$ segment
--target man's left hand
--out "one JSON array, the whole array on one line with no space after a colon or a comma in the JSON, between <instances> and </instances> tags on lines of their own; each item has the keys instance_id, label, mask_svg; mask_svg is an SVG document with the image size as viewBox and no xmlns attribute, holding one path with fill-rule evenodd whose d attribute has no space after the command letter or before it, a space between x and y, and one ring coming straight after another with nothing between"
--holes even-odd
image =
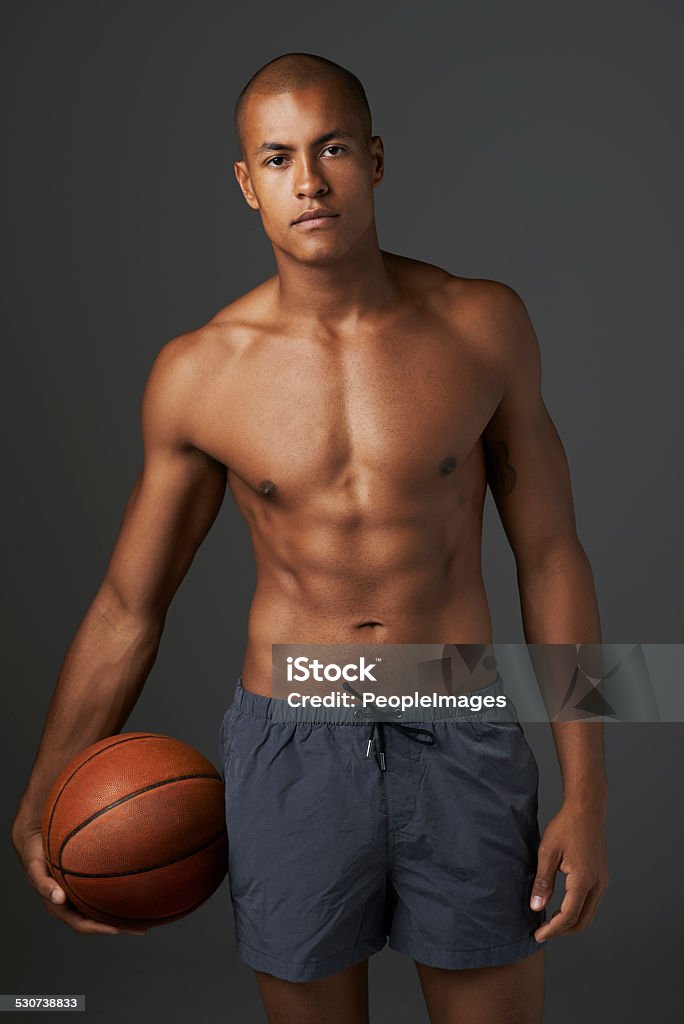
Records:
<instances>
[{"instance_id":1,"label":"man's left hand","mask_svg":"<svg viewBox=\"0 0 684 1024\"><path fill-rule=\"evenodd\" d=\"M566 801L554 818L550 821L541 838L538 850L538 867L531 894L530 905L535 911L547 906L553 894L558 869L566 875L565 894L559 910L534 933L536 941L541 942L562 935L574 934L583 931L592 922L609 880L603 810L588 809Z\"/></svg>"}]
</instances>

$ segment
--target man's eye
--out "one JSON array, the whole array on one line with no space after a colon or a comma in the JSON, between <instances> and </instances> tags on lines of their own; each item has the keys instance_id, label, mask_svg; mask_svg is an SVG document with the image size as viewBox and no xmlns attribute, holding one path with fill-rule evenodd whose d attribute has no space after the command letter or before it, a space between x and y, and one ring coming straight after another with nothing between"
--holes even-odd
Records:
<instances>
[{"instance_id":1,"label":"man's eye","mask_svg":"<svg viewBox=\"0 0 684 1024\"><path fill-rule=\"evenodd\" d=\"M279 168L285 166L281 163L276 164L274 161L283 161L287 159L287 157L283 155L277 155L266 161L266 166L271 166ZM324 148L324 153L330 150L337 150L341 152L344 152L345 147L337 144L331 144Z\"/></svg>"}]
</instances>

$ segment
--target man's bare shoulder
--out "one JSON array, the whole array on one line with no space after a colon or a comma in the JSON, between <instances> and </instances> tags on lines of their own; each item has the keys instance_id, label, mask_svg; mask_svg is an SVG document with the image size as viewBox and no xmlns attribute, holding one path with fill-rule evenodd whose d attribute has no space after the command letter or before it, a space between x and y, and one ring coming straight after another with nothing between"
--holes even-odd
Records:
<instances>
[{"instance_id":1,"label":"man's bare shoulder","mask_svg":"<svg viewBox=\"0 0 684 1024\"><path fill-rule=\"evenodd\" d=\"M486 321L491 325L498 321L503 324L520 313L523 306L521 298L512 287L500 281L456 275L437 265L387 252L382 253L388 270L401 286L429 299L435 310L452 320L455 316L463 321Z\"/></svg>"},{"instance_id":2,"label":"man's bare shoulder","mask_svg":"<svg viewBox=\"0 0 684 1024\"><path fill-rule=\"evenodd\" d=\"M185 396L190 397L190 391L201 382L204 373L208 371L211 353L217 342L217 330L206 323L199 328L177 335L163 345L156 354L147 380L146 393L156 400L168 400L169 404L176 403Z\"/></svg>"},{"instance_id":3,"label":"man's bare shoulder","mask_svg":"<svg viewBox=\"0 0 684 1024\"><path fill-rule=\"evenodd\" d=\"M453 276L445 270L433 264L387 251L381 249L381 254L387 271L403 292L411 292L417 295L426 294L437 288Z\"/></svg>"},{"instance_id":4,"label":"man's bare shoulder","mask_svg":"<svg viewBox=\"0 0 684 1024\"><path fill-rule=\"evenodd\" d=\"M187 450L193 447L191 436L192 409L200 389L203 367L206 363L206 336L201 329L181 334L166 342L156 353L145 384L141 408L143 436L147 445L155 441L177 450Z\"/></svg>"},{"instance_id":5,"label":"man's bare shoulder","mask_svg":"<svg viewBox=\"0 0 684 1024\"><path fill-rule=\"evenodd\" d=\"M240 355L263 327L264 311L267 307L267 293L273 284L266 282L222 308L205 323L196 328L179 334L167 341L156 353L145 385L142 405L143 425L166 437L174 446L202 450L198 439L202 436L201 415L207 396L236 364Z\"/></svg>"},{"instance_id":6,"label":"man's bare shoulder","mask_svg":"<svg viewBox=\"0 0 684 1024\"><path fill-rule=\"evenodd\" d=\"M264 325L273 291L273 279L269 279L220 309L205 323L196 328L178 335L170 340L160 349L155 362L165 377L189 384L196 383L201 384L207 374L214 375L219 361L223 365L242 349Z\"/></svg>"},{"instance_id":7,"label":"man's bare shoulder","mask_svg":"<svg viewBox=\"0 0 684 1024\"><path fill-rule=\"evenodd\" d=\"M524 301L515 289L506 283L495 280L451 276L440 288L435 299L443 315L458 333L459 338L469 342L496 366L510 372L522 361L538 358L538 345Z\"/></svg>"},{"instance_id":8,"label":"man's bare shoulder","mask_svg":"<svg viewBox=\"0 0 684 1024\"><path fill-rule=\"evenodd\" d=\"M224 336L236 345L252 337L254 332L267 325L270 320L277 289L277 276L274 275L220 309L213 315L204 328L215 337Z\"/></svg>"},{"instance_id":9,"label":"man's bare shoulder","mask_svg":"<svg viewBox=\"0 0 684 1024\"><path fill-rule=\"evenodd\" d=\"M474 321L482 320L491 325L498 321L505 323L510 317L518 315L523 303L517 292L506 283L492 279L472 278L447 274L441 283L437 297L442 300L444 312L448 315Z\"/></svg>"}]
</instances>

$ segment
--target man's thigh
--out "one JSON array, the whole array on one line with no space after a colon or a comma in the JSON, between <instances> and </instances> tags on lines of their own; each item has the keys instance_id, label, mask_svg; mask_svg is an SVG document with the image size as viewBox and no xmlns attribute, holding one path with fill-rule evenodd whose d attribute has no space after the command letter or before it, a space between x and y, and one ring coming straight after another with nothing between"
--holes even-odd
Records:
<instances>
[{"instance_id":1,"label":"man's thigh","mask_svg":"<svg viewBox=\"0 0 684 1024\"><path fill-rule=\"evenodd\" d=\"M305 982L290 982L266 973L255 971L257 981L269 1024L361 1024L368 1024L369 1018L368 1001L368 959L323 979Z\"/></svg>"},{"instance_id":2,"label":"man's thigh","mask_svg":"<svg viewBox=\"0 0 684 1024\"><path fill-rule=\"evenodd\" d=\"M544 950L540 951L518 962L487 967L453 970L430 967L415 961L431 1024L542 1024L544 1003Z\"/></svg>"}]
</instances>

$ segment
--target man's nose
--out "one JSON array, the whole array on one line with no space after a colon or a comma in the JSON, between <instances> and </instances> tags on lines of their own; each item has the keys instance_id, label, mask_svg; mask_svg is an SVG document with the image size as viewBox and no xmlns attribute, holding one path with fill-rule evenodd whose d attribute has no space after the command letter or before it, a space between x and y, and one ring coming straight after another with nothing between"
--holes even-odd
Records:
<instances>
[{"instance_id":1,"label":"man's nose","mask_svg":"<svg viewBox=\"0 0 684 1024\"><path fill-rule=\"evenodd\" d=\"M308 161L304 160L299 164L295 182L295 191L298 196L313 196L324 194L328 189L327 184L319 168L317 168L313 161Z\"/></svg>"}]
</instances>

